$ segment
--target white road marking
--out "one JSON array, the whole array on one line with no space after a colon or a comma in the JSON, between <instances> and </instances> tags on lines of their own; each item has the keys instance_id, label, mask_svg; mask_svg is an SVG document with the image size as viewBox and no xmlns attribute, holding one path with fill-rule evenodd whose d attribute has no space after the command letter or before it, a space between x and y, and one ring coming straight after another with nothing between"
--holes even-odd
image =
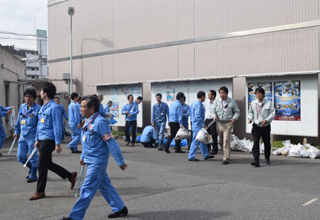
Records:
<instances>
[{"instance_id":1,"label":"white road marking","mask_svg":"<svg viewBox=\"0 0 320 220\"><path fill-rule=\"evenodd\" d=\"M306 203L303 204L303 206L307 206L312 203L318 200L318 198L315 198L311 200Z\"/></svg>"}]
</instances>

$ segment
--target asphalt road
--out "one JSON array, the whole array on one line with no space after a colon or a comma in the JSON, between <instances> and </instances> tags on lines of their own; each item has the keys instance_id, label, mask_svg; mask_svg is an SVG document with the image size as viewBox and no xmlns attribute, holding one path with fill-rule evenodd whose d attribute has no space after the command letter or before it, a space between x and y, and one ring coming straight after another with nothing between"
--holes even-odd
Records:
<instances>
[{"instance_id":1,"label":"asphalt road","mask_svg":"<svg viewBox=\"0 0 320 220\"><path fill-rule=\"evenodd\" d=\"M249 219L300 219L320 219L320 199L310 203L306 207L302 205L316 198L320 198L320 159L294 158L275 156L271 158L272 165L266 165L262 162L260 168L255 168L250 165L252 154L233 152L230 165L221 165L222 157L221 152L213 159L204 161L199 150L197 156L201 162L187 162L187 154L167 154L156 149L146 149L139 143L133 148L124 146L124 142L119 141L126 162L128 166L127 171L121 171L114 161L110 156L108 171L110 178L129 210L129 215L123 219L169 220L174 219L228 219L232 220ZM14 158L18 147L15 146L10 156L6 156L13 139L8 139L1 152L5 155L0 158L0 219L29 220L41 219L50 220L58 220L63 216L67 216L76 201L75 190L69 190L69 181L60 179L56 174L49 172L45 198L37 201L29 201L28 198L36 191L36 183L26 183L25 177L28 171ZM85 219L106 219L111 210L109 206L98 191L86 213ZM53 161L71 171L80 171L79 155L70 153L64 142L62 154L53 153Z\"/></svg>"}]
</instances>

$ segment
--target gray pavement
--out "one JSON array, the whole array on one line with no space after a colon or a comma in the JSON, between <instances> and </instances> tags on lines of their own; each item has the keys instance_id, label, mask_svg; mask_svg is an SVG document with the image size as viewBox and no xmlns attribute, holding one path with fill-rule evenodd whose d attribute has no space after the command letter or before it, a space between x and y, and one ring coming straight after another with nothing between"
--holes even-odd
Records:
<instances>
[{"instance_id":1,"label":"gray pavement","mask_svg":"<svg viewBox=\"0 0 320 220\"><path fill-rule=\"evenodd\" d=\"M125 146L123 141L119 141L128 169L122 172L111 156L109 162L108 173L113 184L129 209L129 215L123 219L154 219L158 220L183 219L288 219L320 219L320 199L306 206L302 205L315 198L320 198L320 160L314 160L302 158L292 158L280 156L272 156L272 165L266 165L262 162L260 168L253 168L250 164L253 155L245 153L232 152L231 165L221 165L222 157L221 152L213 159L204 161L199 151L196 157L202 160L198 162L187 162L187 154L167 154L156 149L146 149L139 143L133 148ZM60 179L55 173L49 172L45 198L37 201L29 201L28 199L35 191L37 183L26 183L27 169L17 162L15 156L18 147L15 146L10 156L6 156L13 139L8 139L1 152L5 154L0 159L0 220L12 219L17 220L23 219L30 220L38 219L57 220L63 216L67 216L76 201L75 190L69 190L69 181ZM111 209L98 191L86 213L85 219L106 219ZM71 171L80 171L79 155L71 153L64 142L62 154L53 153L53 161Z\"/></svg>"}]
</instances>

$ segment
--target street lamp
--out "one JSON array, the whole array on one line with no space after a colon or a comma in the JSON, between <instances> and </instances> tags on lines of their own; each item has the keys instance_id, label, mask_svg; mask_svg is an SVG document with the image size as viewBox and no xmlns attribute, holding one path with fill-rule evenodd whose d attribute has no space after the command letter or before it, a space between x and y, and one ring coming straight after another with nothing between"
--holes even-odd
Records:
<instances>
[{"instance_id":1,"label":"street lamp","mask_svg":"<svg viewBox=\"0 0 320 220\"><path fill-rule=\"evenodd\" d=\"M69 7L68 12L68 13L70 16L70 90L72 94L73 91L73 74L72 57L72 16L74 15L75 11L73 7Z\"/></svg>"}]
</instances>

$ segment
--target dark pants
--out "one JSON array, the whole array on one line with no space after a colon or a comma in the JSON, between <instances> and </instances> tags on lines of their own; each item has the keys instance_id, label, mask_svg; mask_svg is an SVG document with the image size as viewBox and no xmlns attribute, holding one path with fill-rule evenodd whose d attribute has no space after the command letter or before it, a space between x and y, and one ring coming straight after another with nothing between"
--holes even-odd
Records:
<instances>
[{"instance_id":1,"label":"dark pants","mask_svg":"<svg viewBox=\"0 0 320 220\"><path fill-rule=\"evenodd\" d=\"M260 127L254 124L253 123L252 132L254 144L252 150L253 156L255 161L259 162L260 152L260 146L259 141L260 143L260 138L261 136L264 143L265 153L265 159L269 159L270 157L271 148L270 141L270 132L271 128L270 125L264 127Z\"/></svg>"},{"instance_id":2,"label":"dark pants","mask_svg":"<svg viewBox=\"0 0 320 220\"><path fill-rule=\"evenodd\" d=\"M190 128L191 126L190 135L188 138L188 148L189 150L192 142L193 136L192 126L192 122L190 122L190 126L191 124Z\"/></svg>"},{"instance_id":3,"label":"dark pants","mask_svg":"<svg viewBox=\"0 0 320 220\"><path fill-rule=\"evenodd\" d=\"M175 122L169 122L170 130L170 132L171 134L166 143L165 148L167 151L169 148L170 144L174 138L175 138L176 134L180 128L180 124ZM181 141L182 140L175 140L176 150L179 151L181 150L181 145L180 147Z\"/></svg>"},{"instance_id":4,"label":"dark pants","mask_svg":"<svg viewBox=\"0 0 320 220\"><path fill-rule=\"evenodd\" d=\"M137 121L126 121L125 128L125 133L127 141L130 142L130 137L129 130L130 126L132 130L132 143L135 144L136 137L136 133Z\"/></svg>"},{"instance_id":5,"label":"dark pants","mask_svg":"<svg viewBox=\"0 0 320 220\"><path fill-rule=\"evenodd\" d=\"M212 136L213 142L214 143L208 144L207 143L208 149L209 152L211 148L211 144L212 146L213 153L218 153L218 149L217 136L216 126L216 122L214 122L207 130L208 134ZM206 119L205 122L206 127L209 123L213 121L213 119Z\"/></svg>"},{"instance_id":6,"label":"dark pants","mask_svg":"<svg viewBox=\"0 0 320 220\"><path fill-rule=\"evenodd\" d=\"M154 147L155 141L155 140L151 138L152 139L148 142L140 142L145 146L143 147L150 148Z\"/></svg>"},{"instance_id":7,"label":"dark pants","mask_svg":"<svg viewBox=\"0 0 320 220\"><path fill-rule=\"evenodd\" d=\"M37 184L37 192L45 192L48 170L52 171L58 175L63 179L70 178L72 174L62 167L52 162L52 153L55 149L55 141L53 140L45 140L43 141L39 141L39 157L38 168L39 176Z\"/></svg>"}]
</instances>

